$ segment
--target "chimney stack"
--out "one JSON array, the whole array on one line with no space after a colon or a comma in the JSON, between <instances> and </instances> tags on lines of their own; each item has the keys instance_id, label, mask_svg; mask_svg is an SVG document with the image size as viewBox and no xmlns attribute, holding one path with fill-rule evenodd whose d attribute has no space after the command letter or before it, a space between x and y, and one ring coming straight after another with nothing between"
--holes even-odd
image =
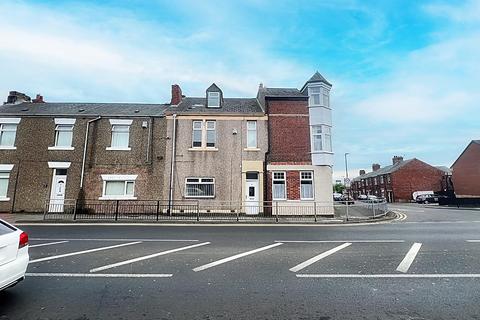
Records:
<instances>
[{"instance_id":1,"label":"chimney stack","mask_svg":"<svg viewBox=\"0 0 480 320\"><path fill-rule=\"evenodd\" d=\"M359 174L360 176L365 175L366 171L365 173L365 169L364 171L363 169L359 171Z\"/></svg>"},{"instance_id":2,"label":"chimney stack","mask_svg":"<svg viewBox=\"0 0 480 320\"><path fill-rule=\"evenodd\" d=\"M38 94L37 94L35 99L32 100L33 103L45 103L45 102L42 95Z\"/></svg>"},{"instance_id":3,"label":"chimney stack","mask_svg":"<svg viewBox=\"0 0 480 320\"><path fill-rule=\"evenodd\" d=\"M31 102L31 98L25 94L20 92L14 91L10 91L6 102L4 103L5 105L10 104L19 104L25 102Z\"/></svg>"},{"instance_id":4,"label":"chimney stack","mask_svg":"<svg viewBox=\"0 0 480 320\"><path fill-rule=\"evenodd\" d=\"M394 166L395 165L399 163L403 162L403 157L401 156L395 156L392 158L392 162Z\"/></svg>"},{"instance_id":5,"label":"chimney stack","mask_svg":"<svg viewBox=\"0 0 480 320\"><path fill-rule=\"evenodd\" d=\"M178 84L174 84L173 86L172 84L171 95L171 100L170 104L173 105L179 105L182 100L182 91L179 85Z\"/></svg>"},{"instance_id":6,"label":"chimney stack","mask_svg":"<svg viewBox=\"0 0 480 320\"><path fill-rule=\"evenodd\" d=\"M376 171L379 170L381 166L379 165L381 164L378 164L374 163L376 164L372 164L372 171Z\"/></svg>"}]
</instances>

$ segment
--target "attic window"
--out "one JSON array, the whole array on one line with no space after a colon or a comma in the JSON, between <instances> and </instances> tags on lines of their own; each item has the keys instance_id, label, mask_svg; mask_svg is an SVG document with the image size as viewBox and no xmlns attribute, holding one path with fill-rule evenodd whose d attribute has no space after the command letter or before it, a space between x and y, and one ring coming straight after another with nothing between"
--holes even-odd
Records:
<instances>
[{"instance_id":1,"label":"attic window","mask_svg":"<svg viewBox=\"0 0 480 320\"><path fill-rule=\"evenodd\" d=\"M215 108L219 108L220 106L220 92L208 92L208 107Z\"/></svg>"}]
</instances>

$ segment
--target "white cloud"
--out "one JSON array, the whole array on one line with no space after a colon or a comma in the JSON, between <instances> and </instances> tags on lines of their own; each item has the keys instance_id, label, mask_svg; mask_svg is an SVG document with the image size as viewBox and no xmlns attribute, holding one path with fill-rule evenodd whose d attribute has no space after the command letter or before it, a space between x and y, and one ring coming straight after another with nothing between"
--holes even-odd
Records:
<instances>
[{"instance_id":1,"label":"white cloud","mask_svg":"<svg viewBox=\"0 0 480 320\"><path fill-rule=\"evenodd\" d=\"M425 10L431 14L434 15L448 18L448 19L463 23L470 22L476 22L480 21L480 1L476 0L467 0L464 5L452 4L439 3L429 4L425 6Z\"/></svg>"}]
</instances>

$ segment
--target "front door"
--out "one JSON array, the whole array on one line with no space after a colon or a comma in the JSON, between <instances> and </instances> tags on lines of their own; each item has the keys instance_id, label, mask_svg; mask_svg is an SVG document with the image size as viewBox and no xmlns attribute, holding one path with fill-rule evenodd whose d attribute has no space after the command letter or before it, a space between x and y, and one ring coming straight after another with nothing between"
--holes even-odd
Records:
<instances>
[{"instance_id":1,"label":"front door","mask_svg":"<svg viewBox=\"0 0 480 320\"><path fill-rule=\"evenodd\" d=\"M53 179L52 182L51 195L49 205L49 212L63 212L64 210L65 193L66 185L66 169L54 169Z\"/></svg>"},{"instance_id":2,"label":"front door","mask_svg":"<svg viewBox=\"0 0 480 320\"><path fill-rule=\"evenodd\" d=\"M246 188L246 196L245 209L246 213L251 215L259 213L259 188L258 173L247 173ZM253 178L255 179L249 179L249 177Z\"/></svg>"}]
</instances>

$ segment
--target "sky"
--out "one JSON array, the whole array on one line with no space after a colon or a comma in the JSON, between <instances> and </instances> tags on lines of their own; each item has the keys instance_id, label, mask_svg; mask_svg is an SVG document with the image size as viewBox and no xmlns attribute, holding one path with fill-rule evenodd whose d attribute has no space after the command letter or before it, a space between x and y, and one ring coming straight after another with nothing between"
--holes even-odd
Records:
<instances>
[{"instance_id":1,"label":"sky","mask_svg":"<svg viewBox=\"0 0 480 320\"><path fill-rule=\"evenodd\" d=\"M260 82L269 87L301 87L316 70L332 83L331 102L333 117L334 179L345 177L344 153L348 153L349 177L357 176L360 168L371 172L371 163L389 165L394 155L419 159L434 165L451 166L471 139L480 139L480 0L448 1L286 0L199 1L191 0L164 1L156 0L44 0L0 0L0 96L4 100L11 89L24 92L33 97L40 92L49 102L131 102L162 103L170 101L170 85L178 82L187 96L201 96L212 82L217 83L227 97L255 97Z\"/></svg>"}]
</instances>

